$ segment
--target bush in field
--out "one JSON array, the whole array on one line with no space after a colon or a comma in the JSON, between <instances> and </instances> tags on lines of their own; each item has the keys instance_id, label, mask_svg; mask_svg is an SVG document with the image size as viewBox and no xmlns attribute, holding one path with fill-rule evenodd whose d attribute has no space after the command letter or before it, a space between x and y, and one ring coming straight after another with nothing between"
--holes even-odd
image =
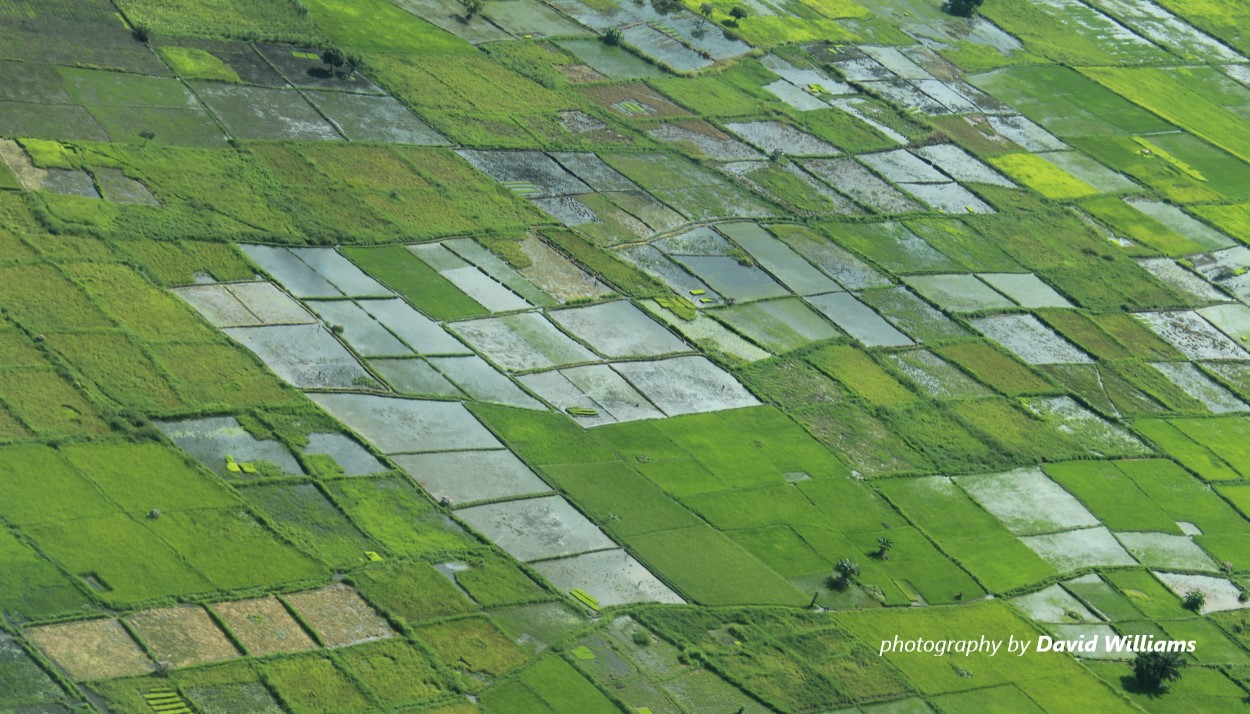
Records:
<instances>
[{"instance_id":1,"label":"bush in field","mask_svg":"<svg viewBox=\"0 0 1250 714\"><path fill-rule=\"evenodd\" d=\"M860 568L857 563L847 558L843 558L836 563L834 567L834 574L829 578L836 589L846 589L855 577L860 574Z\"/></svg>"},{"instance_id":2,"label":"bush in field","mask_svg":"<svg viewBox=\"0 0 1250 714\"><path fill-rule=\"evenodd\" d=\"M943 12L959 17L971 17L982 4L984 0L947 0L942 6Z\"/></svg>"},{"instance_id":3,"label":"bush in field","mask_svg":"<svg viewBox=\"0 0 1250 714\"><path fill-rule=\"evenodd\" d=\"M348 61L344 53L339 48L332 48L323 52L321 56L321 60L330 70L332 74L337 74Z\"/></svg>"},{"instance_id":4,"label":"bush in field","mask_svg":"<svg viewBox=\"0 0 1250 714\"><path fill-rule=\"evenodd\" d=\"M618 28L609 28L602 36L602 41L606 44L614 46L619 45L623 38L623 32Z\"/></svg>"},{"instance_id":5,"label":"bush in field","mask_svg":"<svg viewBox=\"0 0 1250 714\"><path fill-rule=\"evenodd\" d=\"M1159 691L1165 684L1181 679L1181 669L1186 665L1186 661L1178 653L1164 652L1138 653L1132 665L1136 683L1144 691Z\"/></svg>"},{"instance_id":6,"label":"bush in field","mask_svg":"<svg viewBox=\"0 0 1250 714\"><path fill-rule=\"evenodd\" d=\"M462 0L465 10L465 21L468 22L472 20L474 16L480 13L483 8L483 0Z\"/></svg>"}]
</instances>

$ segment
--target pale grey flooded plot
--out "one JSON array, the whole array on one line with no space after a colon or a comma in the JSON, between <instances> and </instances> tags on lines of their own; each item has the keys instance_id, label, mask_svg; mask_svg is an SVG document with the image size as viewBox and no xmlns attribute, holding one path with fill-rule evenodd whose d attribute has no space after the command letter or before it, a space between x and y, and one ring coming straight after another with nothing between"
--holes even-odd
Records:
<instances>
[{"instance_id":1,"label":"pale grey flooded plot","mask_svg":"<svg viewBox=\"0 0 1250 714\"><path fill-rule=\"evenodd\" d=\"M938 305L943 309L955 312L971 312L980 310L1010 308L1015 304L971 274L942 274L940 275L917 275L904 277L904 282L919 294Z\"/></svg>"},{"instance_id":2,"label":"pale grey flooded plot","mask_svg":"<svg viewBox=\"0 0 1250 714\"><path fill-rule=\"evenodd\" d=\"M549 311L548 317L556 324L603 356L611 358L646 356L654 356L691 351L687 345L628 301L621 300L591 306Z\"/></svg>"},{"instance_id":3,"label":"pale grey flooded plot","mask_svg":"<svg viewBox=\"0 0 1250 714\"><path fill-rule=\"evenodd\" d=\"M204 318L217 327L258 326L266 323L250 310L223 284L209 284L174 288L173 292L178 295L198 311Z\"/></svg>"},{"instance_id":4,"label":"pale grey flooded plot","mask_svg":"<svg viewBox=\"0 0 1250 714\"><path fill-rule=\"evenodd\" d=\"M919 349L891 353L886 356L887 360L901 373L921 391L931 397L941 399L957 399L992 396L990 390L969 377L961 370L928 350Z\"/></svg>"},{"instance_id":5,"label":"pale grey flooded plot","mask_svg":"<svg viewBox=\"0 0 1250 714\"><path fill-rule=\"evenodd\" d=\"M788 230L787 226L775 228L779 238L836 281L844 288L850 290L890 286L892 283L875 269L851 253L832 242L816 236L805 230Z\"/></svg>"},{"instance_id":6,"label":"pale grey flooded plot","mask_svg":"<svg viewBox=\"0 0 1250 714\"><path fill-rule=\"evenodd\" d=\"M583 362L598 361L598 357L563 333L541 314L528 312L498 317L464 321L448 324L449 329L492 362L510 371L517 371L550 367Z\"/></svg>"},{"instance_id":7,"label":"pale grey flooded plot","mask_svg":"<svg viewBox=\"0 0 1250 714\"><path fill-rule=\"evenodd\" d=\"M239 248L287 290L297 297L303 298L324 297L343 297L342 292L288 249L269 246L242 244Z\"/></svg>"},{"instance_id":8,"label":"pale grey flooded plot","mask_svg":"<svg viewBox=\"0 0 1250 714\"><path fill-rule=\"evenodd\" d=\"M704 357L690 356L654 361L624 362L611 365L619 373L668 416L702 412L717 411L755 405L760 402L728 373Z\"/></svg>"},{"instance_id":9,"label":"pale grey flooded plot","mask_svg":"<svg viewBox=\"0 0 1250 714\"><path fill-rule=\"evenodd\" d=\"M357 394L329 393L312 393L309 397L358 434L371 442L378 449L386 454L454 450L491 449L504 448L462 404L455 402L418 400Z\"/></svg>"},{"instance_id":10,"label":"pale grey flooded plot","mask_svg":"<svg viewBox=\"0 0 1250 714\"><path fill-rule=\"evenodd\" d=\"M418 358L399 359L378 359L369 361L370 367L376 372L398 393L411 395L438 396L458 398L463 396L460 390L426 361Z\"/></svg>"},{"instance_id":11,"label":"pale grey flooded plot","mask_svg":"<svg viewBox=\"0 0 1250 714\"><path fill-rule=\"evenodd\" d=\"M428 361L440 372L472 398L481 401L538 410L544 408L540 403L521 389L506 376L477 355L461 356L428 357Z\"/></svg>"},{"instance_id":12,"label":"pale grey flooded plot","mask_svg":"<svg viewBox=\"0 0 1250 714\"><path fill-rule=\"evenodd\" d=\"M1130 554L1146 567L1195 571L1217 572L1219 568L1215 561L1187 535L1178 535L1150 532L1122 532L1115 535Z\"/></svg>"},{"instance_id":13,"label":"pale grey flooded plot","mask_svg":"<svg viewBox=\"0 0 1250 714\"><path fill-rule=\"evenodd\" d=\"M523 375L518 378L527 388L548 402L556 409L568 413L574 422L585 428L618 422L616 418L601 404L572 382L559 369Z\"/></svg>"},{"instance_id":14,"label":"pale grey flooded plot","mask_svg":"<svg viewBox=\"0 0 1250 714\"><path fill-rule=\"evenodd\" d=\"M940 170L954 179L961 182L981 183L1011 188L1016 187L1013 182L961 148L953 144L935 144L909 150L914 154L932 163Z\"/></svg>"},{"instance_id":15,"label":"pale grey flooded plot","mask_svg":"<svg viewBox=\"0 0 1250 714\"><path fill-rule=\"evenodd\" d=\"M603 607L645 602L655 602L669 604L681 604L686 602L648 571L644 566L622 549L587 553L567 558L544 561L535 564L534 568L563 593L578 589L590 595Z\"/></svg>"},{"instance_id":16,"label":"pale grey flooded plot","mask_svg":"<svg viewBox=\"0 0 1250 714\"><path fill-rule=\"evenodd\" d=\"M536 237L530 237L520 242L520 248L531 262L531 266L518 270L522 275L537 287L560 303L581 299L592 299L610 296L614 293L599 280L576 265L563 255Z\"/></svg>"},{"instance_id":17,"label":"pale grey flooded plot","mask_svg":"<svg viewBox=\"0 0 1250 714\"><path fill-rule=\"evenodd\" d=\"M1074 618L1081 622L1092 623L1101 622L1100 618L1060 585L1056 583L1036 592L1013 598L1009 602L1034 621L1042 623L1071 623Z\"/></svg>"},{"instance_id":18,"label":"pale grey flooded plot","mask_svg":"<svg viewBox=\"0 0 1250 714\"><path fill-rule=\"evenodd\" d=\"M791 293L758 267L753 265L745 265L736 258L721 256L679 256L674 258L724 297L740 302L786 296Z\"/></svg>"},{"instance_id":19,"label":"pale grey flooded plot","mask_svg":"<svg viewBox=\"0 0 1250 714\"><path fill-rule=\"evenodd\" d=\"M1020 537L1027 546L1061 572L1065 572L1098 566L1135 566L1136 562L1105 527L1093 527L1048 534Z\"/></svg>"},{"instance_id":20,"label":"pale grey flooded plot","mask_svg":"<svg viewBox=\"0 0 1250 714\"><path fill-rule=\"evenodd\" d=\"M418 312L401 299L394 298L383 300L363 300L356 302L361 308L409 346L415 353L424 355L469 354L470 350L448 333L442 326Z\"/></svg>"},{"instance_id":21,"label":"pale grey flooded plot","mask_svg":"<svg viewBox=\"0 0 1250 714\"><path fill-rule=\"evenodd\" d=\"M1085 154L1077 151L1056 151L1038 155L1047 161L1088 184L1102 193L1116 193L1140 191L1140 187L1126 176L1104 166Z\"/></svg>"},{"instance_id":22,"label":"pale grey flooded plot","mask_svg":"<svg viewBox=\"0 0 1250 714\"><path fill-rule=\"evenodd\" d=\"M1027 468L1005 473L955 476L954 481L983 507L1016 535L1030 535L1099 525L1100 521L1083 506L1079 501L1037 468Z\"/></svg>"},{"instance_id":23,"label":"pale grey flooded plot","mask_svg":"<svg viewBox=\"0 0 1250 714\"><path fill-rule=\"evenodd\" d=\"M716 304L722 302L719 295L701 280L670 259L658 249L651 245L623 247L616 253L623 259L648 274L661 280L676 292L683 295L698 295L697 305Z\"/></svg>"},{"instance_id":24,"label":"pale grey flooded plot","mask_svg":"<svg viewBox=\"0 0 1250 714\"><path fill-rule=\"evenodd\" d=\"M1250 358L1244 350L1195 312L1191 311L1171 311L1135 313L1135 317L1188 358L1196 360L1240 360Z\"/></svg>"},{"instance_id":25,"label":"pale grey flooded plot","mask_svg":"<svg viewBox=\"0 0 1250 714\"><path fill-rule=\"evenodd\" d=\"M1235 246L1236 242L1228 236L1187 214L1173 204L1133 197L1124 199L1127 203L1143 213L1202 246L1207 250L1217 250Z\"/></svg>"},{"instance_id":26,"label":"pale grey flooded plot","mask_svg":"<svg viewBox=\"0 0 1250 714\"><path fill-rule=\"evenodd\" d=\"M457 511L456 515L470 526L517 559L527 562L613 548L617 545L596 526L559 495L541 497L468 507Z\"/></svg>"},{"instance_id":27,"label":"pale grey flooded plot","mask_svg":"<svg viewBox=\"0 0 1250 714\"><path fill-rule=\"evenodd\" d=\"M1210 378L1191 362L1156 362L1151 365L1184 391L1189 396L1199 402L1210 411L1217 414L1247 411L1250 407L1227 390Z\"/></svg>"},{"instance_id":28,"label":"pale grey flooded plot","mask_svg":"<svg viewBox=\"0 0 1250 714\"><path fill-rule=\"evenodd\" d=\"M931 208L941 212L956 214L973 213L995 213L994 209L967 189L957 183L950 182L946 183L900 183L899 188L915 197Z\"/></svg>"},{"instance_id":29,"label":"pale grey flooded plot","mask_svg":"<svg viewBox=\"0 0 1250 714\"><path fill-rule=\"evenodd\" d=\"M979 273L977 277L1021 306L1028 308L1068 308L1073 307L1069 301L1032 273Z\"/></svg>"},{"instance_id":30,"label":"pale grey flooded plot","mask_svg":"<svg viewBox=\"0 0 1250 714\"><path fill-rule=\"evenodd\" d=\"M441 245L477 267L492 278L535 305L552 305L554 301L503 260L469 237L443 241Z\"/></svg>"},{"instance_id":31,"label":"pale grey flooded plot","mask_svg":"<svg viewBox=\"0 0 1250 714\"><path fill-rule=\"evenodd\" d=\"M551 488L510 452L505 450L465 451L397 455L393 457L396 464L437 500L448 499L455 507L476 502L512 498L550 492Z\"/></svg>"},{"instance_id":32,"label":"pale grey flooded plot","mask_svg":"<svg viewBox=\"0 0 1250 714\"><path fill-rule=\"evenodd\" d=\"M302 388L356 388L376 385L376 381L366 372L348 350L339 343L327 328L319 323L304 325L280 325L244 328L224 328L225 334L255 353L269 368L292 385Z\"/></svg>"},{"instance_id":33,"label":"pale grey flooded plot","mask_svg":"<svg viewBox=\"0 0 1250 714\"><path fill-rule=\"evenodd\" d=\"M689 341L747 362L751 362L770 357L769 353L744 340L741 336L730 331L704 313L696 314L694 320L685 320L652 300L647 300L642 302L644 308L662 322L678 332Z\"/></svg>"},{"instance_id":34,"label":"pale grey flooded plot","mask_svg":"<svg viewBox=\"0 0 1250 714\"><path fill-rule=\"evenodd\" d=\"M919 211L920 207L853 159L814 159L801 162L802 166L836 190L844 194L861 205L875 212L887 214Z\"/></svg>"},{"instance_id":35,"label":"pale grey flooded plot","mask_svg":"<svg viewBox=\"0 0 1250 714\"><path fill-rule=\"evenodd\" d=\"M1196 590L1202 592L1207 598L1200 612L1205 613L1250 608L1250 602L1242 601L1240 587L1227 579L1203 575L1154 571L1153 574L1179 598L1183 598L1188 592Z\"/></svg>"},{"instance_id":36,"label":"pale grey flooded plot","mask_svg":"<svg viewBox=\"0 0 1250 714\"><path fill-rule=\"evenodd\" d=\"M788 156L836 156L843 153L838 147L788 124L776 121L753 121L751 122L730 122L725 124L727 129L752 145L769 154L779 151Z\"/></svg>"},{"instance_id":37,"label":"pale grey flooded plot","mask_svg":"<svg viewBox=\"0 0 1250 714\"><path fill-rule=\"evenodd\" d=\"M876 311L895 327L917 342L923 343L928 341L949 339L963 336L968 334L964 328L924 301L904 286L882 289L863 290L857 293L857 297Z\"/></svg>"},{"instance_id":38,"label":"pale grey flooded plot","mask_svg":"<svg viewBox=\"0 0 1250 714\"><path fill-rule=\"evenodd\" d=\"M331 283L345 295L352 297L387 296L392 295L391 291L380 284L335 250L330 248L290 248L290 252Z\"/></svg>"},{"instance_id":39,"label":"pale grey flooded plot","mask_svg":"<svg viewBox=\"0 0 1250 714\"><path fill-rule=\"evenodd\" d=\"M1116 455L1128 456L1149 454L1151 450L1125 429L1104 419L1067 396L1053 397L1031 397L1025 403L1026 407L1041 418L1054 424L1060 432L1067 434L1093 455L1109 456Z\"/></svg>"},{"instance_id":40,"label":"pale grey flooded plot","mask_svg":"<svg viewBox=\"0 0 1250 714\"><path fill-rule=\"evenodd\" d=\"M971 319L970 324L984 336L999 343L1029 364L1091 363L1092 359L1077 347L1058 335L1031 315L1011 314Z\"/></svg>"},{"instance_id":41,"label":"pale grey flooded plot","mask_svg":"<svg viewBox=\"0 0 1250 714\"><path fill-rule=\"evenodd\" d=\"M620 422L664 418L663 414L619 374L607 365L591 365L564 369L559 372L581 392L590 397L598 404L614 419Z\"/></svg>"},{"instance_id":42,"label":"pale grey flooded plot","mask_svg":"<svg viewBox=\"0 0 1250 714\"><path fill-rule=\"evenodd\" d=\"M338 331L346 342L361 356L398 356L411 354L411 350L392 334L381 324L354 302L347 300L309 301L308 306L312 308L332 330Z\"/></svg>"},{"instance_id":43,"label":"pale grey flooded plot","mask_svg":"<svg viewBox=\"0 0 1250 714\"><path fill-rule=\"evenodd\" d=\"M887 179L895 183L941 183L951 181L949 177L912 153L901 149L875 153L858 155L857 159Z\"/></svg>"},{"instance_id":44,"label":"pale grey flooded plot","mask_svg":"<svg viewBox=\"0 0 1250 714\"><path fill-rule=\"evenodd\" d=\"M1138 264L1164 283L1198 303L1206 303L1225 300L1226 296L1212 285L1171 259L1163 257L1137 259Z\"/></svg>"}]
</instances>

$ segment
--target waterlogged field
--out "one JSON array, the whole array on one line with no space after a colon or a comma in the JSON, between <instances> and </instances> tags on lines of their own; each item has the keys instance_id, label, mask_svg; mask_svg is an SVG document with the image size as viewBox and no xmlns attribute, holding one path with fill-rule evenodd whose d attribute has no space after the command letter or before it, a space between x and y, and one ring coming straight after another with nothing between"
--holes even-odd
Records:
<instances>
[{"instance_id":1,"label":"waterlogged field","mask_svg":"<svg viewBox=\"0 0 1250 714\"><path fill-rule=\"evenodd\" d=\"M449 714L1233 711L1245 708L1250 479L1250 151L1244 124L1250 104L1243 8L1222 0L988 2L967 19L910 0L674 3L590 1L61 0L0 5L0 711L332 714L409 711ZM1179 680L1149 691L1104 637L1195 641ZM884 641L975 642L1098 639L1093 652L966 655L881 650Z\"/></svg>"}]
</instances>

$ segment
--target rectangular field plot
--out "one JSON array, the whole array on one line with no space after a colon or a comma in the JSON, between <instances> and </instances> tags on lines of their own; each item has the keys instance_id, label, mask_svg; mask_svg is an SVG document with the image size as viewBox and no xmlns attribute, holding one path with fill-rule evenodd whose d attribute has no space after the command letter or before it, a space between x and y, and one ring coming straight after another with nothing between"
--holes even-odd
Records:
<instances>
[{"instance_id":1,"label":"rectangular field plot","mask_svg":"<svg viewBox=\"0 0 1250 714\"><path fill-rule=\"evenodd\" d=\"M652 362L624 362L613 365L613 369L624 377L654 404L669 416L734 409L759 404L758 400L729 374L705 358L701 357L680 357Z\"/></svg>"},{"instance_id":2,"label":"rectangular field plot","mask_svg":"<svg viewBox=\"0 0 1250 714\"><path fill-rule=\"evenodd\" d=\"M291 89L243 86L197 82L190 82L191 86L199 97L226 127L232 136L243 139L300 140L339 140L341 136L299 93Z\"/></svg>"},{"instance_id":3,"label":"rectangular field plot","mask_svg":"<svg viewBox=\"0 0 1250 714\"><path fill-rule=\"evenodd\" d=\"M332 332L337 332L357 354L367 357L392 356L404 356L412 353L410 349L400 341L381 324L354 302L342 300L334 301L308 301L308 306L319 315Z\"/></svg>"},{"instance_id":4,"label":"rectangular field plot","mask_svg":"<svg viewBox=\"0 0 1250 714\"><path fill-rule=\"evenodd\" d=\"M542 405L489 363L477 356L428 357L428 362L440 373L472 398L484 402L514 406L529 409L543 409Z\"/></svg>"},{"instance_id":5,"label":"rectangular field plot","mask_svg":"<svg viewBox=\"0 0 1250 714\"><path fill-rule=\"evenodd\" d=\"M581 590L595 599L601 607L643 602L655 602L679 605L685 601L666 586L624 550L609 550L589 553L562 559L543 561L533 565L537 570L563 592Z\"/></svg>"},{"instance_id":6,"label":"rectangular field plot","mask_svg":"<svg viewBox=\"0 0 1250 714\"><path fill-rule=\"evenodd\" d=\"M310 433L308 437L308 443L302 448L302 452L307 455L330 457L346 476L361 476L384 472L388 469L356 441L345 435L337 433Z\"/></svg>"},{"instance_id":7,"label":"rectangular field plot","mask_svg":"<svg viewBox=\"0 0 1250 714\"><path fill-rule=\"evenodd\" d=\"M240 654L203 609L195 606L181 606L147 610L128 616L126 621L158 661L168 662L177 668L238 657Z\"/></svg>"},{"instance_id":8,"label":"rectangular field plot","mask_svg":"<svg viewBox=\"0 0 1250 714\"><path fill-rule=\"evenodd\" d=\"M613 548L616 544L560 496L537 498L471 507L457 511L457 516L518 560L531 561L573 555L586 552Z\"/></svg>"},{"instance_id":9,"label":"rectangular field plot","mask_svg":"<svg viewBox=\"0 0 1250 714\"><path fill-rule=\"evenodd\" d=\"M675 259L719 294L737 301L746 301L788 296L789 292L764 271L754 266L744 265L734 258L725 256L680 256Z\"/></svg>"},{"instance_id":10,"label":"rectangular field plot","mask_svg":"<svg viewBox=\"0 0 1250 714\"><path fill-rule=\"evenodd\" d=\"M1053 307L1057 308L1072 307L1071 303L1035 275L1030 273L980 273L977 277L1021 306L1028 308L1040 308Z\"/></svg>"},{"instance_id":11,"label":"rectangular field plot","mask_svg":"<svg viewBox=\"0 0 1250 714\"><path fill-rule=\"evenodd\" d=\"M887 346L894 347L911 345L915 343L866 305L850 294L839 292L807 298L808 302L832 322L852 337L868 347Z\"/></svg>"},{"instance_id":12,"label":"rectangular field plot","mask_svg":"<svg viewBox=\"0 0 1250 714\"><path fill-rule=\"evenodd\" d=\"M1072 529L1099 525L1099 521L1074 498L1037 468L1000 474L956 477L955 481L979 503L1004 523L1013 533L1024 535Z\"/></svg>"},{"instance_id":13,"label":"rectangular field plot","mask_svg":"<svg viewBox=\"0 0 1250 714\"><path fill-rule=\"evenodd\" d=\"M340 583L319 590L296 593L284 597L293 610L309 625L326 646L337 647L393 637L395 633L381 616L376 613L352 588Z\"/></svg>"},{"instance_id":14,"label":"rectangular field plot","mask_svg":"<svg viewBox=\"0 0 1250 714\"><path fill-rule=\"evenodd\" d=\"M1199 402L1210 411L1217 414L1246 411L1250 409L1246 404L1205 374L1194 363L1182 362L1158 362L1150 366L1162 373L1189 396Z\"/></svg>"},{"instance_id":15,"label":"rectangular field plot","mask_svg":"<svg viewBox=\"0 0 1250 714\"><path fill-rule=\"evenodd\" d=\"M227 328L223 330L227 335L253 352L273 371L289 383L300 388L332 387L347 388L376 384L375 380L364 370L354 356L336 340L330 331L321 323L306 325L278 325L242 328Z\"/></svg>"},{"instance_id":16,"label":"rectangular field plot","mask_svg":"<svg viewBox=\"0 0 1250 714\"><path fill-rule=\"evenodd\" d=\"M632 385L606 365L595 365L524 375L520 379L525 385L559 410L568 411L576 422L584 426L595 426L608 423L660 418L665 415L658 410ZM590 410L583 414L580 410Z\"/></svg>"},{"instance_id":17,"label":"rectangular field plot","mask_svg":"<svg viewBox=\"0 0 1250 714\"><path fill-rule=\"evenodd\" d=\"M503 450L487 451L469 451L398 455L394 460L401 468L437 500L446 500L457 505L550 492L551 488L510 452Z\"/></svg>"},{"instance_id":18,"label":"rectangular field plot","mask_svg":"<svg viewBox=\"0 0 1250 714\"><path fill-rule=\"evenodd\" d=\"M778 354L796 349L812 342L834 338L842 334L817 312L797 298L784 298L728 307L707 313L753 342L768 350Z\"/></svg>"},{"instance_id":19,"label":"rectangular field plot","mask_svg":"<svg viewBox=\"0 0 1250 714\"><path fill-rule=\"evenodd\" d=\"M471 263L466 261L441 243L407 246L408 250L472 300L480 304L492 312L499 312L524 309L531 305L528 301Z\"/></svg>"},{"instance_id":20,"label":"rectangular field plot","mask_svg":"<svg viewBox=\"0 0 1250 714\"><path fill-rule=\"evenodd\" d=\"M488 275L532 304L545 306L555 304L553 300L534 285L503 259L473 239L465 238L445 240L440 245L473 264Z\"/></svg>"},{"instance_id":21,"label":"rectangular field plot","mask_svg":"<svg viewBox=\"0 0 1250 714\"><path fill-rule=\"evenodd\" d=\"M244 244L240 246L244 253L275 279L281 285L299 298L337 298L343 296L343 292L289 249L276 247Z\"/></svg>"},{"instance_id":22,"label":"rectangular field plot","mask_svg":"<svg viewBox=\"0 0 1250 714\"><path fill-rule=\"evenodd\" d=\"M247 476L241 465L265 462L276 466L281 474L304 476L303 469L283 444L274 440L260 440L248 433L234 417L206 417L206 418L158 423L158 427L168 438L185 451L198 459L211 470L223 476L238 478Z\"/></svg>"},{"instance_id":23,"label":"rectangular field plot","mask_svg":"<svg viewBox=\"0 0 1250 714\"><path fill-rule=\"evenodd\" d=\"M406 453L431 451L502 448L501 444L459 403L412 400L353 394L326 394L310 394L313 400L384 453Z\"/></svg>"},{"instance_id":24,"label":"rectangular field plot","mask_svg":"<svg viewBox=\"0 0 1250 714\"><path fill-rule=\"evenodd\" d=\"M66 697L64 691L18 644L12 637L6 634L0 634L0 683L4 683L4 688L0 692L0 705L17 707L21 705L49 705Z\"/></svg>"},{"instance_id":25,"label":"rectangular field plot","mask_svg":"<svg viewBox=\"0 0 1250 714\"><path fill-rule=\"evenodd\" d=\"M962 337L968 334L966 330L943 313L931 306L905 287L901 286L887 289L864 290L857 293L859 299L882 315L886 320L915 341L921 343Z\"/></svg>"},{"instance_id":26,"label":"rectangular field plot","mask_svg":"<svg viewBox=\"0 0 1250 714\"><path fill-rule=\"evenodd\" d=\"M883 214L907 213L921 210L920 206L908 198L863 166L852 159L816 159L800 162L803 167L838 191L846 195L860 205L876 213Z\"/></svg>"},{"instance_id":27,"label":"rectangular field plot","mask_svg":"<svg viewBox=\"0 0 1250 714\"><path fill-rule=\"evenodd\" d=\"M970 320L973 327L987 337L1001 344L1028 364L1088 363L1092 361L1089 356L1056 334L1031 315L1001 315Z\"/></svg>"},{"instance_id":28,"label":"rectangular field plot","mask_svg":"<svg viewBox=\"0 0 1250 714\"><path fill-rule=\"evenodd\" d=\"M436 322L424 316L399 299L386 300L359 300L356 304L402 341L417 354L426 355L470 354L470 350L452 336Z\"/></svg>"},{"instance_id":29,"label":"rectangular field plot","mask_svg":"<svg viewBox=\"0 0 1250 714\"><path fill-rule=\"evenodd\" d=\"M910 287L945 310L957 312L969 312L982 310L1008 308L1013 306L1013 302L991 288L972 275L964 274L909 276L904 280Z\"/></svg>"},{"instance_id":30,"label":"rectangular field plot","mask_svg":"<svg viewBox=\"0 0 1250 714\"><path fill-rule=\"evenodd\" d=\"M316 644L275 597L269 596L264 598L218 603L210 607L222 619L249 654L256 656L304 651L315 648Z\"/></svg>"},{"instance_id":31,"label":"rectangular field plot","mask_svg":"<svg viewBox=\"0 0 1250 714\"><path fill-rule=\"evenodd\" d=\"M1057 571L1027 548L996 519L981 508L949 478L941 477L879 481L880 487L903 512L937 541L943 549L981 579L991 591L1007 590L1051 577Z\"/></svg>"},{"instance_id":32,"label":"rectangular field plot","mask_svg":"<svg viewBox=\"0 0 1250 714\"><path fill-rule=\"evenodd\" d=\"M347 139L353 141L378 142L430 146L444 146L450 143L446 138L415 116L393 97L356 94L337 91L318 92L310 91L305 94L315 107L327 117Z\"/></svg>"},{"instance_id":33,"label":"rectangular field plot","mask_svg":"<svg viewBox=\"0 0 1250 714\"><path fill-rule=\"evenodd\" d=\"M1096 566L1117 566L1132 565L1136 562L1107 529L1101 527L1093 527L1041 535L1024 536L1020 539L1031 549L1061 572L1076 570Z\"/></svg>"},{"instance_id":34,"label":"rectangular field plot","mask_svg":"<svg viewBox=\"0 0 1250 714\"><path fill-rule=\"evenodd\" d=\"M1156 312L1136 313L1135 317L1188 358L1198 360L1243 360L1249 357L1245 351L1196 313L1191 311L1178 311L1176 312Z\"/></svg>"},{"instance_id":35,"label":"rectangular field plot","mask_svg":"<svg viewBox=\"0 0 1250 714\"><path fill-rule=\"evenodd\" d=\"M177 288L172 290L194 307L211 323L218 327L242 327L272 324L307 324L316 319L300 305L270 282L200 285Z\"/></svg>"},{"instance_id":36,"label":"rectangular field plot","mask_svg":"<svg viewBox=\"0 0 1250 714\"><path fill-rule=\"evenodd\" d=\"M875 269L848 251L813 232L806 227L787 225L773 225L768 228L771 232L844 288L850 290L856 290L868 288L888 287L893 284Z\"/></svg>"},{"instance_id":37,"label":"rectangular field plot","mask_svg":"<svg viewBox=\"0 0 1250 714\"><path fill-rule=\"evenodd\" d=\"M90 620L35 628L25 631L24 635L72 678L81 681L143 675L155 671L155 666L117 620Z\"/></svg>"},{"instance_id":38,"label":"rectangular field plot","mask_svg":"<svg viewBox=\"0 0 1250 714\"><path fill-rule=\"evenodd\" d=\"M719 225L718 229L733 240L797 295L810 295L840 290L839 285L814 267L798 253L754 223L731 223Z\"/></svg>"},{"instance_id":39,"label":"rectangular field plot","mask_svg":"<svg viewBox=\"0 0 1250 714\"><path fill-rule=\"evenodd\" d=\"M598 361L598 357L565 335L543 316L535 313L521 313L502 317L453 323L448 326L457 335L493 362L511 371L517 371L577 363Z\"/></svg>"},{"instance_id":40,"label":"rectangular field plot","mask_svg":"<svg viewBox=\"0 0 1250 714\"><path fill-rule=\"evenodd\" d=\"M552 311L548 315L550 319L602 355L609 358L644 356L655 356L690 351L687 346L643 312L627 301L616 301L593 306Z\"/></svg>"}]
</instances>

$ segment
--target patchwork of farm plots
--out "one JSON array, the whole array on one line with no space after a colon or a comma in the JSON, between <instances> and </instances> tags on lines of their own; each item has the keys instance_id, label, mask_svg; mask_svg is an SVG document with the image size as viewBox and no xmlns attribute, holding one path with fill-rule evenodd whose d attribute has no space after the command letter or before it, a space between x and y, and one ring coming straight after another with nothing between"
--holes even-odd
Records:
<instances>
[{"instance_id":1,"label":"patchwork of farm plots","mask_svg":"<svg viewBox=\"0 0 1250 714\"><path fill-rule=\"evenodd\" d=\"M1250 66L1240 7L1196 0L988 0L973 18L954 18L918 0L623 2L616 0L320 0L286 1L55 0L0 3L0 581L0 710L23 712L564 714L638 712L1238 711L1250 685L1250 187ZM877 652L894 635L936 639L1137 636L1196 641L1182 678L1161 694L1138 690L1125 652L955 658Z\"/></svg>"}]
</instances>

